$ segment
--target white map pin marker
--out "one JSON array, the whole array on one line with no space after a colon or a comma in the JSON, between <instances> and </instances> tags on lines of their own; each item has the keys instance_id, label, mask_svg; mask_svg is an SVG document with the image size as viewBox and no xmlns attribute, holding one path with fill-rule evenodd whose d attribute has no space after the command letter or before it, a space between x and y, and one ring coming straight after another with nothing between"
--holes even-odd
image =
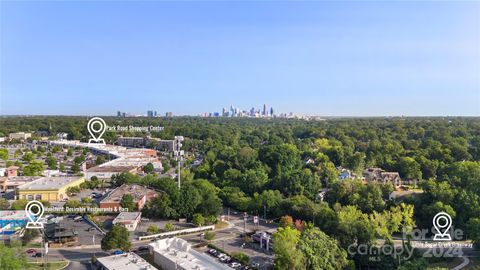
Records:
<instances>
[{"instance_id":1,"label":"white map pin marker","mask_svg":"<svg viewBox=\"0 0 480 270\"><path fill-rule=\"evenodd\" d=\"M43 204L39 201L34 200L29 202L28 202L25 208L26 216L31 221L27 223L26 228L27 229L39 229L39 228L43 229L43 223L39 221L42 216L43 216L44 212L44 208Z\"/></svg>"},{"instance_id":2,"label":"white map pin marker","mask_svg":"<svg viewBox=\"0 0 480 270\"><path fill-rule=\"evenodd\" d=\"M434 216L433 221L433 225L435 229L437 232L434 236L434 240L437 241L451 241L451 236L449 233L450 228L452 225L452 219L450 215L444 212L439 212Z\"/></svg>"},{"instance_id":3,"label":"white map pin marker","mask_svg":"<svg viewBox=\"0 0 480 270\"><path fill-rule=\"evenodd\" d=\"M93 139L89 139L89 144L93 142L94 143L101 144L105 144L105 142L101 137L104 133L106 130L106 124L104 120L102 118L98 117L93 117L95 118L91 118L87 124L87 129L89 133ZM98 128L95 127L98 126Z\"/></svg>"}]
</instances>

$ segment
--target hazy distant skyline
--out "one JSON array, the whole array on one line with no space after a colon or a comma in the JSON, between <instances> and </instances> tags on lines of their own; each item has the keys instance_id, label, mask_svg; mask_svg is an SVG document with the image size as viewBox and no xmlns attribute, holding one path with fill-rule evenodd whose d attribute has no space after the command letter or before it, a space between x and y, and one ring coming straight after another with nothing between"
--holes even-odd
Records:
<instances>
[{"instance_id":1,"label":"hazy distant skyline","mask_svg":"<svg viewBox=\"0 0 480 270\"><path fill-rule=\"evenodd\" d=\"M455 1L337 2L286 2L154 1L19 1L1 1L0 6L0 114L109 115L114 115L118 110L135 114L146 114L146 110L156 110L161 116L170 111L177 115L196 115L203 112L218 112L231 105L247 110L252 107L273 106L277 112L333 116L380 116L387 115L424 116L447 115L480 116L480 2Z\"/></svg>"}]
</instances>

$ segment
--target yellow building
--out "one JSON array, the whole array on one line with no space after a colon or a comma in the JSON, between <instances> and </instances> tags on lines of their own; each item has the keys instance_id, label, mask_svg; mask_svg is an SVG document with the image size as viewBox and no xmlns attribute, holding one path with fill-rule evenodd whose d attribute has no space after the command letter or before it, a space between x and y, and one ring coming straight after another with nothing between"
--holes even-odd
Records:
<instances>
[{"instance_id":1,"label":"yellow building","mask_svg":"<svg viewBox=\"0 0 480 270\"><path fill-rule=\"evenodd\" d=\"M70 187L78 186L86 180L82 177L75 176L77 177L43 177L37 180L18 186L17 190L17 194L19 199L33 200L56 201L60 201L64 199L68 198L67 193L67 189Z\"/></svg>"}]
</instances>

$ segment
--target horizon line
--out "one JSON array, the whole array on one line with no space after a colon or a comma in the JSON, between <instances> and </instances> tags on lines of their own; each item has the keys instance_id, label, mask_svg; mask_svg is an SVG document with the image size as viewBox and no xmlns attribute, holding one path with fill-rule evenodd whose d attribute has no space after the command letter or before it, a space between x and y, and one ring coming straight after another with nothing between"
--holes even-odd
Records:
<instances>
[{"instance_id":1,"label":"horizon line","mask_svg":"<svg viewBox=\"0 0 480 270\"><path fill-rule=\"evenodd\" d=\"M219 119L219 118L232 119L232 118L239 119L291 119L296 117L278 117L280 116L272 117L236 117L214 116L203 116L198 114L196 115L187 114L181 115L163 116L165 115L150 117L152 116L142 115L119 116L113 115L91 114L0 114L0 117L4 118L9 117L36 117L40 116L49 117L91 117L96 116L100 117L121 118L180 118L184 117L199 118L210 118ZM480 117L480 115L309 115L306 114L302 115L293 115L299 117L306 117L329 118L416 118L414 117L423 118L438 118L442 117L451 118L475 118Z\"/></svg>"}]
</instances>

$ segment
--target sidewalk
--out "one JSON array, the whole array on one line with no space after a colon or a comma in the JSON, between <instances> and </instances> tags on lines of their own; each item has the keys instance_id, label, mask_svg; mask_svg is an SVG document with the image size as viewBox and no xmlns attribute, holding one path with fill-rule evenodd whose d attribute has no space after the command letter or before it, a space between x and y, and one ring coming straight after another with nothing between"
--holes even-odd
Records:
<instances>
[{"instance_id":1,"label":"sidewalk","mask_svg":"<svg viewBox=\"0 0 480 270\"><path fill-rule=\"evenodd\" d=\"M462 269L467 266L470 262L470 259L467 257L461 257L463 258L463 262L459 265L453 268L452 270L458 270Z\"/></svg>"}]
</instances>

